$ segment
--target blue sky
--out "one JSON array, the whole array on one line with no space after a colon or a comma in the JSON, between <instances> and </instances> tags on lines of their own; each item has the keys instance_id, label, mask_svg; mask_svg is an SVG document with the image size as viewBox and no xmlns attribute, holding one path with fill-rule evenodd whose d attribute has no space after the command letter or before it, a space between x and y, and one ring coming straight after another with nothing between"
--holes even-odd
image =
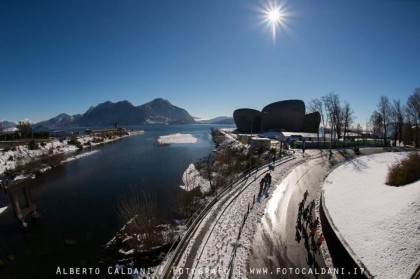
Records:
<instances>
[{"instance_id":1,"label":"blue sky","mask_svg":"<svg viewBox=\"0 0 420 279\"><path fill-rule=\"evenodd\" d=\"M91 106L107 101L128 100L137 106L158 97L167 99L173 104L186 109L193 116L208 118L223 115L231 116L236 108L247 107L259 109L274 101L299 98L306 102L335 90L341 100L350 102L359 123L365 124L382 95L405 102L407 98L420 83L420 1L398 0L311 1L297 0L280 2L285 12L285 25L279 29L274 41L269 27L261 24L262 16L260 10L268 1L232 0L61 0L41 1L1 0L0 5L0 119L15 121L28 118L34 121L46 120L63 112L71 114L83 113Z\"/></svg>"}]
</instances>

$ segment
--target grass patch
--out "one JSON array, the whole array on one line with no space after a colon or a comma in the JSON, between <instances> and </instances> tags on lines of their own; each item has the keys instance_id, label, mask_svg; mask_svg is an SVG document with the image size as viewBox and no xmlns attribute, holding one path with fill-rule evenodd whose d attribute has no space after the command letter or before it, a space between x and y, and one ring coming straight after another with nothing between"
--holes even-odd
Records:
<instances>
[{"instance_id":1,"label":"grass patch","mask_svg":"<svg viewBox=\"0 0 420 279\"><path fill-rule=\"evenodd\" d=\"M386 184L392 186L401 186L409 184L414 182L420 179L420 155L416 152L411 152L408 157L403 159L395 164L389 168L388 176L387 177Z\"/></svg>"}]
</instances>

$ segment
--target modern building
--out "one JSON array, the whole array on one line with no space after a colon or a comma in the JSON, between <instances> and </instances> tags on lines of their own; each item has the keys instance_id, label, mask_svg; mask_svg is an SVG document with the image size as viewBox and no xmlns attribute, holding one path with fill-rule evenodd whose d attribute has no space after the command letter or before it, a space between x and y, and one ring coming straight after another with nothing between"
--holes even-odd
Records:
<instances>
[{"instance_id":1,"label":"modern building","mask_svg":"<svg viewBox=\"0 0 420 279\"><path fill-rule=\"evenodd\" d=\"M305 118L305 105L303 101L299 100L287 100L273 103L266 106L262 109L261 118L261 125L262 131L279 131L284 130L294 132L300 131L303 125Z\"/></svg>"},{"instance_id":2,"label":"modern building","mask_svg":"<svg viewBox=\"0 0 420 279\"><path fill-rule=\"evenodd\" d=\"M233 116L237 129L242 132L247 133L257 133L261 131L261 112L254 109L244 108L242 109L238 109L234 111Z\"/></svg>"},{"instance_id":3,"label":"modern building","mask_svg":"<svg viewBox=\"0 0 420 279\"><path fill-rule=\"evenodd\" d=\"M263 108L261 112L257 110L248 108L240 109L235 110L233 114L234 120L238 130L245 133L255 133L273 131L279 131L317 133L321 119L320 113L316 112L305 114L305 103L301 100L286 100L284 101L279 101L268 105Z\"/></svg>"}]
</instances>

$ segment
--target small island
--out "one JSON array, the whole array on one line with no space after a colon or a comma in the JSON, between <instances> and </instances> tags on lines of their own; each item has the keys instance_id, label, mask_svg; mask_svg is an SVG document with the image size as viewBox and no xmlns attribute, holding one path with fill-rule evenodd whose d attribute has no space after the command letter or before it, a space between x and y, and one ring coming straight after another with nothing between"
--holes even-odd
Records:
<instances>
[{"instance_id":1,"label":"small island","mask_svg":"<svg viewBox=\"0 0 420 279\"><path fill-rule=\"evenodd\" d=\"M156 144L160 146L165 145L173 144L188 143L197 143L198 139L192 135L190 134L174 133L176 134L172 134L164 136L159 136L156 141Z\"/></svg>"}]
</instances>

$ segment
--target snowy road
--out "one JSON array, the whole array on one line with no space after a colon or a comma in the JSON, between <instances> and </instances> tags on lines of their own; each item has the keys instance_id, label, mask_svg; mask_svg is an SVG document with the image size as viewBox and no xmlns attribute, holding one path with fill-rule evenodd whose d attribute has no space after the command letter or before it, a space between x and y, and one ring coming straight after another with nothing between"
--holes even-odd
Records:
<instances>
[{"instance_id":1,"label":"snowy road","mask_svg":"<svg viewBox=\"0 0 420 279\"><path fill-rule=\"evenodd\" d=\"M171 269L171 274L166 278L331 278L327 275L315 276L311 274L302 275L294 272L305 269L325 268L325 263L321 254L313 252L302 238L299 242L295 239L296 233L295 228L299 203L303 198L304 191L309 190L309 195L305 203L305 207L317 197L319 188L325 176L332 166L328 160L327 151L309 150L304 158L300 152L295 153L295 158L276 166L272 174L272 183L267 193L253 204L254 196L258 196L259 188L259 181L268 171L267 167L243 181L214 205L209 213L202 219L185 246L182 250L182 256L178 258ZM333 162L338 163L346 159L335 151ZM283 268L299 268L291 272L284 273ZM311 212L314 216L315 208Z\"/></svg>"},{"instance_id":2,"label":"snowy road","mask_svg":"<svg viewBox=\"0 0 420 279\"><path fill-rule=\"evenodd\" d=\"M309 194L305 204L305 208L312 200L316 199L317 192L322 181L331 166L325 153L321 154L320 151L312 151L310 157L306 157L301 163L293 168L284 178L276 189L265 210L265 213L257 229L252 245L252 251L249 258L249 263L248 278L315 278L313 274L305 275L296 273L307 272L309 268L320 267L325 267L324 261L321 255L312 251L305 243L304 239L296 240L296 225L298 209L298 204L302 201L304 193L307 189ZM264 270L265 267L267 274L256 274L256 272ZM282 268L298 268L291 272ZM320 276L317 278L328 278L330 277ZM314 216L314 209L312 213Z\"/></svg>"}]
</instances>

